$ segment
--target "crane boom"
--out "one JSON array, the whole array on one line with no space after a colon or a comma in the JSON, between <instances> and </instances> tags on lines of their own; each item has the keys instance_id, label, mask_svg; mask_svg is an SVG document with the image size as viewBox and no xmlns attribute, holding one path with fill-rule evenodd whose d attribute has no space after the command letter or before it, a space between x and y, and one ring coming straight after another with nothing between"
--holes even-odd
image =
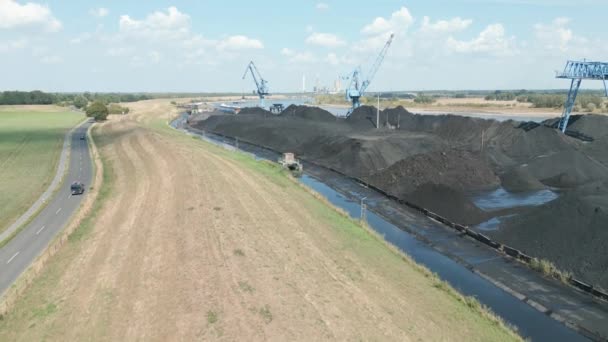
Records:
<instances>
[{"instance_id":1,"label":"crane boom","mask_svg":"<svg viewBox=\"0 0 608 342\"><path fill-rule=\"evenodd\" d=\"M267 83L267 81L263 79L261 75L253 61L250 61L246 68L244 73L242 79L246 78L248 72L250 72L254 81L256 85L258 95L260 99L260 106L264 108L264 100L265 96L269 94Z\"/></svg>"},{"instance_id":2,"label":"crane boom","mask_svg":"<svg viewBox=\"0 0 608 342\"><path fill-rule=\"evenodd\" d=\"M363 94L375 76L387 53L389 48L392 43L395 34L391 34L388 41L387 41L370 70L368 74L368 78L362 84L360 92Z\"/></svg>"},{"instance_id":3,"label":"crane boom","mask_svg":"<svg viewBox=\"0 0 608 342\"><path fill-rule=\"evenodd\" d=\"M352 73L350 77L351 81L349 86L346 90L346 99L352 101L352 107L347 114L348 117L354 110L360 106L360 97L363 95L373 79L383 61L394 38L394 34L391 33L390 37L386 43L370 69L366 79L362 81L360 80L362 78L360 67L357 67Z\"/></svg>"}]
</instances>

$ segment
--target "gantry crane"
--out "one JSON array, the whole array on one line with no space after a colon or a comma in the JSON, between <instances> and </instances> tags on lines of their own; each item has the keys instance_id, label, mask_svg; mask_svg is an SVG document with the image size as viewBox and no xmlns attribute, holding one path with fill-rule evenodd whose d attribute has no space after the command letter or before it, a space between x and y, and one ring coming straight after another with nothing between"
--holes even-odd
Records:
<instances>
[{"instance_id":1,"label":"gantry crane","mask_svg":"<svg viewBox=\"0 0 608 342\"><path fill-rule=\"evenodd\" d=\"M608 98L608 89L606 86L606 79L608 79L608 63L583 61L568 61L562 73L557 73L556 78L571 79L571 84L567 99L564 108L563 114L558 127L562 132L566 132L567 127L571 112L574 106L576 99L582 80L599 80L603 81L606 95Z\"/></svg>"},{"instance_id":2,"label":"gantry crane","mask_svg":"<svg viewBox=\"0 0 608 342\"><path fill-rule=\"evenodd\" d=\"M354 110L360 106L360 99L364 94L367 88L370 84L384 59L395 35L391 33L390 37L386 43L370 69L366 78L362 81L361 68L357 67L350 76L345 79L350 79L350 83L346 90L346 100L352 102L352 108L348 111L347 116L351 114Z\"/></svg>"},{"instance_id":3,"label":"gantry crane","mask_svg":"<svg viewBox=\"0 0 608 342\"><path fill-rule=\"evenodd\" d=\"M260 99L260 103L259 106L263 108L265 107L264 100L265 96L270 94L267 85L267 81L263 79L253 61L250 61L243 75L242 79L245 79L246 75L247 75L248 71L251 72L252 77L256 85L258 95Z\"/></svg>"}]
</instances>

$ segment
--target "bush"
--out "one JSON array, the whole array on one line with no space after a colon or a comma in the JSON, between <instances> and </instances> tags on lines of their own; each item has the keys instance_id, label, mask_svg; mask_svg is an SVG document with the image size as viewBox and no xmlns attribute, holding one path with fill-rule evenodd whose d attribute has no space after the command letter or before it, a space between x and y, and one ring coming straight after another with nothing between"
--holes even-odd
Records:
<instances>
[{"instance_id":1,"label":"bush","mask_svg":"<svg viewBox=\"0 0 608 342\"><path fill-rule=\"evenodd\" d=\"M127 107L123 107L117 104L113 104L115 103L108 105L108 108L109 114L125 114L129 113L129 108Z\"/></svg>"},{"instance_id":2,"label":"bush","mask_svg":"<svg viewBox=\"0 0 608 342\"><path fill-rule=\"evenodd\" d=\"M436 100L436 99L430 96L422 95L418 95L414 100L415 103L428 104L434 103Z\"/></svg>"},{"instance_id":3,"label":"bush","mask_svg":"<svg viewBox=\"0 0 608 342\"><path fill-rule=\"evenodd\" d=\"M511 92L507 92L497 91L493 94L487 95L484 99L488 101L494 100L507 101L511 101L515 99L516 98L516 94Z\"/></svg>"},{"instance_id":4,"label":"bush","mask_svg":"<svg viewBox=\"0 0 608 342\"><path fill-rule=\"evenodd\" d=\"M528 96L528 102L532 103L535 108L562 108L566 100L566 95L559 95L537 94L533 94Z\"/></svg>"},{"instance_id":5,"label":"bush","mask_svg":"<svg viewBox=\"0 0 608 342\"><path fill-rule=\"evenodd\" d=\"M588 104L592 104L597 108L601 107L603 100L600 96L594 95L579 95L576 102L582 107L584 108L588 108Z\"/></svg>"},{"instance_id":6,"label":"bush","mask_svg":"<svg viewBox=\"0 0 608 342\"><path fill-rule=\"evenodd\" d=\"M86 114L88 117L92 117L97 121L101 121L106 120L107 117L109 113L108 109L105 104L99 101L96 101L92 103L92 104L88 106L86 110Z\"/></svg>"},{"instance_id":7,"label":"bush","mask_svg":"<svg viewBox=\"0 0 608 342\"><path fill-rule=\"evenodd\" d=\"M594 112L596 110L597 106L593 103L589 102L591 103L589 103L585 106L588 112Z\"/></svg>"}]
</instances>

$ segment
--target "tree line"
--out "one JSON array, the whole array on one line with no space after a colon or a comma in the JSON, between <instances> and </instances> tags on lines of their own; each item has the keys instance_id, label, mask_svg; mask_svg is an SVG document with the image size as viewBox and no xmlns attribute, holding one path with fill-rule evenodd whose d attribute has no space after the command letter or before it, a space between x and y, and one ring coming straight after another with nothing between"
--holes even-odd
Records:
<instances>
[{"instance_id":1,"label":"tree line","mask_svg":"<svg viewBox=\"0 0 608 342\"><path fill-rule=\"evenodd\" d=\"M150 99L153 98L146 94L112 93L92 93L88 92L82 93L47 93L37 90L28 92L22 91L8 91L0 92L0 105L38 105L53 104L65 106L73 105L78 108L82 108L86 107L87 103L99 101L105 104L125 102L132 102Z\"/></svg>"},{"instance_id":2,"label":"tree line","mask_svg":"<svg viewBox=\"0 0 608 342\"><path fill-rule=\"evenodd\" d=\"M536 108L562 108L564 105L567 98L567 94L544 93L540 93L521 90L522 91L509 92L497 91L484 97L486 100L511 101L515 100L521 103L531 103ZM584 110L593 111L593 110L602 108L605 106L603 97L595 94L596 93L586 94L578 94L575 104L575 111Z\"/></svg>"}]
</instances>

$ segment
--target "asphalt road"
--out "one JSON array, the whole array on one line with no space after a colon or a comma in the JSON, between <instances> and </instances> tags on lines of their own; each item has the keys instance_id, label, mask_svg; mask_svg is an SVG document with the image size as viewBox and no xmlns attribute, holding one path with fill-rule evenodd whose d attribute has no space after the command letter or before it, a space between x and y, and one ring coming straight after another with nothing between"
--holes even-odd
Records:
<instances>
[{"instance_id":1,"label":"asphalt road","mask_svg":"<svg viewBox=\"0 0 608 342\"><path fill-rule=\"evenodd\" d=\"M87 122L74 130L71 140L69 167L62 186L49 201L47 205L25 228L6 245L0 249L0 294L10 287L14 282L46 247L49 243L65 226L74 212L79 208L81 202L87 194L92 178L92 163L88 146L86 140L81 140L81 136L86 136L86 132L92 123ZM81 195L71 196L70 184L75 181L79 181L85 183L85 193Z\"/></svg>"}]
</instances>

